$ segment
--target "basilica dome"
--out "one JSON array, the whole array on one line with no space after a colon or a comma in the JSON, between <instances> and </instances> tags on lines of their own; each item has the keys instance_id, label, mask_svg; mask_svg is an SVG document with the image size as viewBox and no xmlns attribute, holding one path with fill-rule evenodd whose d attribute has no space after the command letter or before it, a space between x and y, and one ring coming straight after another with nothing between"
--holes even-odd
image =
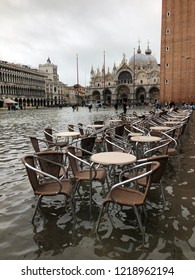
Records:
<instances>
[{"instance_id":1,"label":"basilica dome","mask_svg":"<svg viewBox=\"0 0 195 280\"><path fill-rule=\"evenodd\" d=\"M158 64L156 58L151 54L152 52L149 47L148 45L148 47L144 54L142 54L140 47L139 45L136 53L131 57L129 61L129 65L130 67L134 67L135 64L138 67L144 67L149 65L154 66Z\"/></svg>"},{"instance_id":2,"label":"basilica dome","mask_svg":"<svg viewBox=\"0 0 195 280\"><path fill-rule=\"evenodd\" d=\"M150 48L149 49L149 45L147 49L145 52L146 56L147 64L157 65L158 64L157 60L152 54L152 52Z\"/></svg>"}]
</instances>

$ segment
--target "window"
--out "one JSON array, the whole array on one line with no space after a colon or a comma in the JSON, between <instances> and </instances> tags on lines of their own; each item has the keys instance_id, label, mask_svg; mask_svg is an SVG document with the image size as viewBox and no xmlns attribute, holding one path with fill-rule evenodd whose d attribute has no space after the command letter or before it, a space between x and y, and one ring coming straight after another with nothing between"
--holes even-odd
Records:
<instances>
[{"instance_id":1,"label":"window","mask_svg":"<svg viewBox=\"0 0 195 280\"><path fill-rule=\"evenodd\" d=\"M165 82L165 84L168 84L169 82L170 81L166 79Z\"/></svg>"},{"instance_id":2,"label":"window","mask_svg":"<svg viewBox=\"0 0 195 280\"><path fill-rule=\"evenodd\" d=\"M170 11L168 11L166 15L168 16L166 17L170 17Z\"/></svg>"},{"instance_id":3,"label":"window","mask_svg":"<svg viewBox=\"0 0 195 280\"><path fill-rule=\"evenodd\" d=\"M169 63L166 63L165 66L167 68L169 68Z\"/></svg>"},{"instance_id":4,"label":"window","mask_svg":"<svg viewBox=\"0 0 195 280\"><path fill-rule=\"evenodd\" d=\"M169 46L166 46L166 51L169 51Z\"/></svg>"},{"instance_id":5,"label":"window","mask_svg":"<svg viewBox=\"0 0 195 280\"><path fill-rule=\"evenodd\" d=\"M170 34L170 29L166 29L166 34Z\"/></svg>"}]
</instances>

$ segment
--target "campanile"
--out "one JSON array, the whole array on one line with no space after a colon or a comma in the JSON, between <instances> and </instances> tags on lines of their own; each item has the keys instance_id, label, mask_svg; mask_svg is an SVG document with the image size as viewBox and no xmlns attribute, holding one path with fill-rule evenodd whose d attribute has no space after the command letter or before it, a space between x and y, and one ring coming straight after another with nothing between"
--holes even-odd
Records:
<instances>
[{"instance_id":1,"label":"campanile","mask_svg":"<svg viewBox=\"0 0 195 280\"><path fill-rule=\"evenodd\" d=\"M162 0L162 11L161 34L161 49L160 72L160 96L161 102L167 102L171 101L178 102L195 103L195 0Z\"/></svg>"}]
</instances>

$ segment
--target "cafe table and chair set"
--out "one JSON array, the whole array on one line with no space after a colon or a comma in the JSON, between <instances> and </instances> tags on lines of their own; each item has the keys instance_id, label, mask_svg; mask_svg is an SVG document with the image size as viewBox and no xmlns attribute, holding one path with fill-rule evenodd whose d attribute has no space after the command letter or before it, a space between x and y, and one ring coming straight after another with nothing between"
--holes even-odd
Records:
<instances>
[{"instance_id":1,"label":"cafe table and chair set","mask_svg":"<svg viewBox=\"0 0 195 280\"><path fill-rule=\"evenodd\" d=\"M99 211L99 216L96 222L96 233L101 234L102 217L104 210L113 212L113 205L118 206L120 211L127 208L133 209L136 219L142 235L142 241L145 242L145 226L142 222L144 215L146 218L147 208L151 186L155 185L159 187L159 202L166 206L166 200L164 187L162 183L167 164L171 157L177 155L178 167L180 167L179 153L180 139L185 133L190 117L191 112L188 110L182 110L173 114L169 113L161 115L151 114L140 116L134 114L126 116L122 116L118 115L114 118L106 121L99 120L93 123L87 124L69 124L66 131L61 131L48 127L43 130L44 137L29 136L34 151L21 159L26 169L27 175L34 194L38 199L32 219L34 224L39 211L41 218L41 203L44 197L54 197L62 195L66 211L71 211L72 218L74 227L78 223L76 212L76 204L78 199L82 200L83 193L88 196L89 214L89 220L93 220L93 207L97 207L97 202L93 198L94 192L99 191L101 199L98 203ZM135 219L130 214L126 219ZM85 188L81 189L84 183Z\"/></svg>"}]
</instances>

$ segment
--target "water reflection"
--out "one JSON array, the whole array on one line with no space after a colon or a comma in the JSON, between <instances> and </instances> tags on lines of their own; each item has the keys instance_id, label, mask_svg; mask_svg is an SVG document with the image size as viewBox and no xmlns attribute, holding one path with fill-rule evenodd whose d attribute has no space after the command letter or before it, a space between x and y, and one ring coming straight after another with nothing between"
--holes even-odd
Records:
<instances>
[{"instance_id":1,"label":"water reflection","mask_svg":"<svg viewBox=\"0 0 195 280\"><path fill-rule=\"evenodd\" d=\"M194 170L195 162L195 135L194 116L189 130L182 140L181 159L181 171L177 171L177 162L171 160L166 172L164 183L168 205L164 208L159 198L159 190L155 189L151 191L148 207L148 218L146 226L146 243L143 247L141 242L142 238L139 228L135 226L133 212L128 210L122 213L116 211L111 220L105 212L102 219L99 234L95 234L95 227L100 208L93 206L93 219L90 220L87 194L83 188L84 201L78 198L76 208L76 214L78 223L74 229L70 213L64 210L62 198L58 198L53 201L46 200L42 207L42 215L37 215L34 227L31 223L35 202L30 185L26 176L26 172L20 160L23 155L33 152L28 136L33 134L43 138L43 129L48 125L61 130L67 129L67 124L81 122L90 123L96 118L106 119L110 114L114 114L113 110L104 110L88 112L88 108L79 108L79 112L72 112L72 108L53 109L6 112L0 112L0 131L1 135L0 144L0 171L1 175L0 188L0 226L1 230L0 237L0 259L7 259L137 259L195 259L195 229L194 225L195 211L195 198L193 182L195 181L195 174ZM101 195L97 192L95 200L100 201ZM52 207L47 207L48 202Z\"/></svg>"}]
</instances>

